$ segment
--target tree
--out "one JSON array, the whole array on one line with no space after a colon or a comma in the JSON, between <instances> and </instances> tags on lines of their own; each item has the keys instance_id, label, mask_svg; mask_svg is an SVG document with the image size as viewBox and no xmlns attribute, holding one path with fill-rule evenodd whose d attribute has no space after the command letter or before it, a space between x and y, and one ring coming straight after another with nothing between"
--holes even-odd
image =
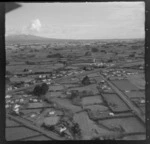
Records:
<instances>
[{"instance_id":1,"label":"tree","mask_svg":"<svg viewBox=\"0 0 150 144\"><path fill-rule=\"evenodd\" d=\"M92 48L92 52L97 52L100 51L96 48Z\"/></svg>"},{"instance_id":2,"label":"tree","mask_svg":"<svg viewBox=\"0 0 150 144\"><path fill-rule=\"evenodd\" d=\"M78 96L79 96L79 91L77 90L72 90L71 94L70 99L72 99Z\"/></svg>"},{"instance_id":3,"label":"tree","mask_svg":"<svg viewBox=\"0 0 150 144\"><path fill-rule=\"evenodd\" d=\"M136 55L133 53L128 56L130 57L134 57Z\"/></svg>"},{"instance_id":4,"label":"tree","mask_svg":"<svg viewBox=\"0 0 150 144\"><path fill-rule=\"evenodd\" d=\"M90 84L90 80L88 76L85 76L82 81L82 84L85 85L89 85Z\"/></svg>"},{"instance_id":5,"label":"tree","mask_svg":"<svg viewBox=\"0 0 150 144\"><path fill-rule=\"evenodd\" d=\"M33 91L33 94L37 96L45 95L48 91L49 88L47 84L45 83L44 83L40 86L41 85L36 85Z\"/></svg>"},{"instance_id":6,"label":"tree","mask_svg":"<svg viewBox=\"0 0 150 144\"><path fill-rule=\"evenodd\" d=\"M37 96L40 96L41 94L41 90L42 92L41 87L40 85L36 85L33 91L33 94Z\"/></svg>"},{"instance_id":7,"label":"tree","mask_svg":"<svg viewBox=\"0 0 150 144\"><path fill-rule=\"evenodd\" d=\"M118 52L115 52L115 55L118 55Z\"/></svg>"},{"instance_id":8,"label":"tree","mask_svg":"<svg viewBox=\"0 0 150 144\"><path fill-rule=\"evenodd\" d=\"M72 99L72 104L79 106L81 105L81 100L80 95L77 96Z\"/></svg>"},{"instance_id":9,"label":"tree","mask_svg":"<svg viewBox=\"0 0 150 144\"><path fill-rule=\"evenodd\" d=\"M49 86L45 83L43 83L41 87L41 93L44 95L48 92Z\"/></svg>"},{"instance_id":10,"label":"tree","mask_svg":"<svg viewBox=\"0 0 150 144\"><path fill-rule=\"evenodd\" d=\"M47 55L47 58L63 58L63 56L59 53L54 54L50 55L51 54Z\"/></svg>"},{"instance_id":11,"label":"tree","mask_svg":"<svg viewBox=\"0 0 150 144\"><path fill-rule=\"evenodd\" d=\"M85 56L91 56L92 55L90 51L87 51L85 54Z\"/></svg>"},{"instance_id":12,"label":"tree","mask_svg":"<svg viewBox=\"0 0 150 144\"><path fill-rule=\"evenodd\" d=\"M99 51L105 53L107 52L104 50Z\"/></svg>"},{"instance_id":13,"label":"tree","mask_svg":"<svg viewBox=\"0 0 150 144\"><path fill-rule=\"evenodd\" d=\"M110 63L114 61L112 59L108 59L108 60L106 61Z\"/></svg>"},{"instance_id":14,"label":"tree","mask_svg":"<svg viewBox=\"0 0 150 144\"><path fill-rule=\"evenodd\" d=\"M80 136L81 135L81 131L79 127L79 124L77 123L75 123L71 129L74 135L79 135Z\"/></svg>"},{"instance_id":15,"label":"tree","mask_svg":"<svg viewBox=\"0 0 150 144\"><path fill-rule=\"evenodd\" d=\"M82 96L87 96L87 91L85 90L82 91Z\"/></svg>"},{"instance_id":16,"label":"tree","mask_svg":"<svg viewBox=\"0 0 150 144\"><path fill-rule=\"evenodd\" d=\"M25 64L30 65L34 65L35 63L34 62L26 61Z\"/></svg>"}]
</instances>

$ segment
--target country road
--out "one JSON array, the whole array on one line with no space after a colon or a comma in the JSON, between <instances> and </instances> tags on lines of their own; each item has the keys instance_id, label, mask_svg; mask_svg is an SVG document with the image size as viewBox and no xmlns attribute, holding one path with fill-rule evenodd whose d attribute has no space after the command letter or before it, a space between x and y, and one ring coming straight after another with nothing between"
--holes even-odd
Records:
<instances>
[{"instance_id":1,"label":"country road","mask_svg":"<svg viewBox=\"0 0 150 144\"><path fill-rule=\"evenodd\" d=\"M7 117L17 122L22 124L27 127L31 129L39 132L43 134L53 140L66 140L55 133L51 131L47 131L35 125L30 123L26 120L20 117L15 117L9 114L6 114L6 118Z\"/></svg>"},{"instance_id":2,"label":"country road","mask_svg":"<svg viewBox=\"0 0 150 144\"><path fill-rule=\"evenodd\" d=\"M78 77L86 75L97 72L98 72L103 68L100 68L92 71L88 71L74 75L69 76L65 76L61 78L54 79L53 81L58 82L63 81L61 80L68 79L73 77L77 77L78 75ZM40 84L44 83L42 82L38 83L36 83L28 87L19 88L14 90L6 91L6 94L12 94L10 93L21 91L27 89L32 88L37 85Z\"/></svg>"},{"instance_id":3,"label":"country road","mask_svg":"<svg viewBox=\"0 0 150 144\"><path fill-rule=\"evenodd\" d=\"M134 105L130 99L117 88L113 83L108 80L103 76L100 74L98 75L103 78L111 87L120 97L129 107L131 110L135 112L135 113L140 119L144 124L145 122L145 116L143 116L139 108Z\"/></svg>"}]
</instances>

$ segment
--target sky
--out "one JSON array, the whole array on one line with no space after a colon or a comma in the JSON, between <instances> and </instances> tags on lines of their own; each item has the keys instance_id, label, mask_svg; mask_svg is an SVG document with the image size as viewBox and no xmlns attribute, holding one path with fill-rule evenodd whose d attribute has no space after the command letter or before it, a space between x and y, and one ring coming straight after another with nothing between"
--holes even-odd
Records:
<instances>
[{"instance_id":1,"label":"sky","mask_svg":"<svg viewBox=\"0 0 150 144\"><path fill-rule=\"evenodd\" d=\"M87 2L83 2L81 3L19 3L23 6L6 14L5 19L6 17L5 24L5 35L22 34L29 34L39 36L52 38L67 39L120 39L141 38L145 38L145 3L143 2L91 2L93 3Z\"/></svg>"}]
</instances>

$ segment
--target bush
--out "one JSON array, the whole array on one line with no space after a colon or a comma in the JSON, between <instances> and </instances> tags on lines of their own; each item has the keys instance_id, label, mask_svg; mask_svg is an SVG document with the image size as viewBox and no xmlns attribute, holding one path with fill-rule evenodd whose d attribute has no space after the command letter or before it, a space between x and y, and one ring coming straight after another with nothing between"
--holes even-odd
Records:
<instances>
[{"instance_id":1,"label":"bush","mask_svg":"<svg viewBox=\"0 0 150 144\"><path fill-rule=\"evenodd\" d=\"M97 52L100 51L96 48L92 48L92 52Z\"/></svg>"}]
</instances>

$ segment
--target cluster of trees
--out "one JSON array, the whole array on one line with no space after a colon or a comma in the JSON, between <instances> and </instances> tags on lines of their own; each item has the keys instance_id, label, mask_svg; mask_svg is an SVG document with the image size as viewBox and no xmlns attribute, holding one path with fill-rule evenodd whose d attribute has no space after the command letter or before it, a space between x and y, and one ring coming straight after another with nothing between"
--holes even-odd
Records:
<instances>
[{"instance_id":1,"label":"cluster of trees","mask_svg":"<svg viewBox=\"0 0 150 144\"><path fill-rule=\"evenodd\" d=\"M128 56L130 57L135 57L135 53L133 53Z\"/></svg>"},{"instance_id":2,"label":"cluster of trees","mask_svg":"<svg viewBox=\"0 0 150 144\"><path fill-rule=\"evenodd\" d=\"M26 61L25 64L30 65L34 65L35 63L30 61Z\"/></svg>"},{"instance_id":3,"label":"cluster of trees","mask_svg":"<svg viewBox=\"0 0 150 144\"><path fill-rule=\"evenodd\" d=\"M20 81L18 82L13 82L13 86L16 87L21 88L19 87L23 87L24 83L24 81Z\"/></svg>"},{"instance_id":4,"label":"cluster of trees","mask_svg":"<svg viewBox=\"0 0 150 144\"><path fill-rule=\"evenodd\" d=\"M90 51L87 51L85 54L85 56L91 56L92 55Z\"/></svg>"},{"instance_id":5,"label":"cluster of trees","mask_svg":"<svg viewBox=\"0 0 150 144\"><path fill-rule=\"evenodd\" d=\"M91 51L93 52L97 52L100 51L96 48L92 48Z\"/></svg>"},{"instance_id":6,"label":"cluster of trees","mask_svg":"<svg viewBox=\"0 0 150 144\"><path fill-rule=\"evenodd\" d=\"M99 52L106 53L107 53L106 50L102 50Z\"/></svg>"},{"instance_id":7,"label":"cluster of trees","mask_svg":"<svg viewBox=\"0 0 150 144\"><path fill-rule=\"evenodd\" d=\"M70 97L69 97L73 104L75 105L79 105L80 107L81 103L81 100L80 95L78 90L72 90L71 93Z\"/></svg>"},{"instance_id":8,"label":"cluster of trees","mask_svg":"<svg viewBox=\"0 0 150 144\"><path fill-rule=\"evenodd\" d=\"M35 57L35 54L31 54L27 55L28 58L32 58Z\"/></svg>"},{"instance_id":9,"label":"cluster of trees","mask_svg":"<svg viewBox=\"0 0 150 144\"><path fill-rule=\"evenodd\" d=\"M84 90L79 94L83 97L87 96L91 96L94 95L92 91L88 91Z\"/></svg>"},{"instance_id":10,"label":"cluster of trees","mask_svg":"<svg viewBox=\"0 0 150 144\"><path fill-rule=\"evenodd\" d=\"M85 76L82 80L82 84L84 85L88 85L91 84L90 80L88 76Z\"/></svg>"},{"instance_id":11,"label":"cluster of trees","mask_svg":"<svg viewBox=\"0 0 150 144\"><path fill-rule=\"evenodd\" d=\"M109 63L114 61L112 59L108 59L107 62Z\"/></svg>"},{"instance_id":12,"label":"cluster of trees","mask_svg":"<svg viewBox=\"0 0 150 144\"><path fill-rule=\"evenodd\" d=\"M76 135L81 136L81 130L78 123L75 123L71 128L71 130L74 136L78 136Z\"/></svg>"},{"instance_id":13,"label":"cluster of trees","mask_svg":"<svg viewBox=\"0 0 150 144\"><path fill-rule=\"evenodd\" d=\"M140 48L140 46L139 45L135 46L137 45L134 46L133 44L132 49L135 50L136 50Z\"/></svg>"},{"instance_id":14,"label":"cluster of trees","mask_svg":"<svg viewBox=\"0 0 150 144\"><path fill-rule=\"evenodd\" d=\"M45 83L41 84L43 85L36 85L33 91L33 93L34 95L39 97L46 94L48 92L49 86Z\"/></svg>"},{"instance_id":15,"label":"cluster of trees","mask_svg":"<svg viewBox=\"0 0 150 144\"><path fill-rule=\"evenodd\" d=\"M72 90L71 92L70 99L72 99L78 96L79 96L79 91L77 90Z\"/></svg>"},{"instance_id":16,"label":"cluster of trees","mask_svg":"<svg viewBox=\"0 0 150 144\"><path fill-rule=\"evenodd\" d=\"M49 55L51 54L47 55L47 58L63 58L63 56L59 53L55 53L57 54L53 54Z\"/></svg>"}]
</instances>

